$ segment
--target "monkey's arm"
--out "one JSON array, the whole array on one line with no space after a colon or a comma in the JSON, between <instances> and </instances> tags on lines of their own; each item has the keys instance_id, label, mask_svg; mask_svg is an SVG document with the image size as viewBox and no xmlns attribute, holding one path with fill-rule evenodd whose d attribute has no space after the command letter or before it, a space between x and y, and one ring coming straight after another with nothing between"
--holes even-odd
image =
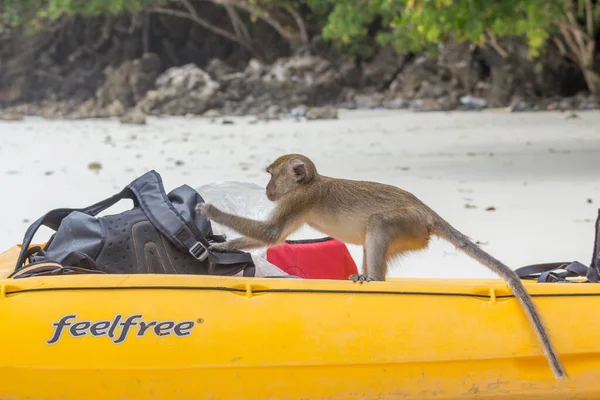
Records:
<instances>
[{"instance_id":1,"label":"monkey's arm","mask_svg":"<svg viewBox=\"0 0 600 400\"><path fill-rule=\"evenodd\" d=\"M266 221L260 221L234 215L224 212L209 204L203 203L198 205L198 211L207 218L232 229L247 237L261 242L265 245L274 245L281 242L294 230L302 223L301 218L301 212L297 209L290 208L286 209L276 208L271 218Z\"/></svg>"},{"instance_id":2,"label":"monkey's arm","mask_svg":"<svg viewBox=\"0 0 600 400\"><path fill-rule=\"evenodd\" d=\"M247 237L240 237L229 241L216 244L210 247L219 250L246 250L264 247L268 245L263 242Z\"/></svg>"}]
</instances>

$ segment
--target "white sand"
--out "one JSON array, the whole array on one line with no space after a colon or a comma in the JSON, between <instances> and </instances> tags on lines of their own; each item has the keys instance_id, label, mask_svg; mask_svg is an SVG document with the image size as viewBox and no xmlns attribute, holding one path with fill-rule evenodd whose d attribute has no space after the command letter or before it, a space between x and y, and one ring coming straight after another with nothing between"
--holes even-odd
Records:
<instances>
[{"instance_id":1,"label":"white sand","mask_svg":"<svg viewBox=\"0 0 600 400\"><path fill-rule=\"evenodd\" d=\"M282 153L301 152L313 158L322 173L339 177L374 180L400 186L416 194L460 230L484 244L485 249L514 268L531 263L572 260L589 263L593 245L594 223L600 203L600 113L581 113L579 119L566 119L567 114L555 113L510 114L492 111L481 113L423 113L380 111L342 112L338 121L248 123L249 119L235 119L235 125L212 124L203 118L151 118L146 126L124 126L115 121L50 121L31 119L21 122L0 122L0 185L2 192L0 219L0 250L19 243L28 224L52 208L85 206L111 195L148 169L156 169L162 176L168 190L185 183L195 187L214 181L233 180L266 184L265 165ZM494 277L485 268L440 240L434 240L428 250L410 255L391 269L390 275L398 277ZM97 173L86 168L89 162L102 162L103 169ZM359 265L362 258L362 249L352 246L351 251ZM294 237L321 236L310 230L304 229ZM111 212L125 209L131 203L123 202ZM37 238L45 241L50 231L46 229ZM484 211L489 206L495 206L497 211ZM477 208L464 208L468 202ZM177 167L176 160L185 163Z\"/></svg>"}]
</instances>

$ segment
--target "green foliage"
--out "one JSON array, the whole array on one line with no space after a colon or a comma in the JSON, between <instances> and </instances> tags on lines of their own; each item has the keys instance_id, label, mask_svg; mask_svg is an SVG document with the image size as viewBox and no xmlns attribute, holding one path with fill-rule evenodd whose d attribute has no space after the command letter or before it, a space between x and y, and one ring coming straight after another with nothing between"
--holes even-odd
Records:
<instances>
[{"instance_id":1,"label":"green foliage","mask_svg":"<svg viewBox=\"0 0 600 400\"><path fill-rule=\"evenodd\" d=\"M39 26L40 21L55 20L65 15L71 15L78 14L86 16L92 16L105 13L118 14L138 11L150 6L152 4L163 3L167 0L52 0L4 0L0 10L0 31L9 27L25 27L29 29L34 29Z\"/></svg>"},{"instance_id":2,"label":"green foliage","mask_svg":"<svg viewBox=\"0 0 600 400\"><path fill-rule=\"evenodd\" d=\"M561 19L565 17L566 6L570 0L380 0L348 0L344 1L326 0L334 6L323 32L324 37L345 46L360 47L359 43L364 42L370 25L379 17L382 27L375 36L380 44L392 44L399 50L408 51L436 50L438 44L452 37L459 41L468 41L481 44L493 38L510 37L524 37L528 42L532 56L538 55ZM575 0L577 5L578 16L582 18L585 12L583 0ZM600 20L600 6L596 5L594 12L596 20Z\"/></svg>"},{"instance_id":3,"label":"green foliage","mask_svg":"<svg viewBox=\"0 0 600 400\"><path fill-rule=\"evenodd\" d=\"M297 10L302 6L308 6L312 11L312 20L323 24L323 37L336 43L347 53L353 55L369 55L377 44L391 44L401 51L436 50L438 45L449 38L481 44L505 37L521 37L526 39L532 56L538 55L551 35L557 28L558 22L564 21L569 9L580 24L584 25L586 14L586 0L249 0L255 6L280 6L284 8ZM43 21L54 20L64 15L82 14L87 16L105 13L119 14L126 12L133 12L159 4L167 4L170 0L3 0L0 9L0 33L5 27L21 26L35 29ZM593 15L596 22L600 22L600 1L595 1Z\"/></svg>"}]
</instances>

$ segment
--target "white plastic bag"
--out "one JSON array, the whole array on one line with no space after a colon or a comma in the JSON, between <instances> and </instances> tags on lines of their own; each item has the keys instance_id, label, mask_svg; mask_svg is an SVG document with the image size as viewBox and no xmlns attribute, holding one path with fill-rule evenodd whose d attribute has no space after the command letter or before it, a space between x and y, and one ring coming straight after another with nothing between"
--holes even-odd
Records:
<instances>
[{"instance_id":1,"label":"white plastic bag","mask_svg":"<svg viewBox=\"0 0 600 400\"><path fill-rule=\"evenodd\" d=\"M266 220L275 205L267 199L263 188L255 184L232 181L226 182L205 184L195 190L201 195L205 202L211 204L225 212L257 220ZM288 275L276 266L268 262L266 258L266 247L264 248L248 250L251 255L256 266L256 276L277 276ZM239 233L213 221L211 221L213 232L218 235L225 235L229 241L240 236Z\"/></svg>"}]
</instances>

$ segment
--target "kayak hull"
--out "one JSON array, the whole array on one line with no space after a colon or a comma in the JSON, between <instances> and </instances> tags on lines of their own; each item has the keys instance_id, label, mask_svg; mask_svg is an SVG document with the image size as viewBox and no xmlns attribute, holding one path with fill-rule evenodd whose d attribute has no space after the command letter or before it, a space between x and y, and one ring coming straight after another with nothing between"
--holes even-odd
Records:
<instances>
[{"instance_id":1,"label":"kayak hull","mask_svg":"<svg viewBox=\"0 0 600 400\"><path fill-rule=\"evenodd\" d=\"M392 399L555 399L600 397L600 345L594 334L597 318L587 311L600 304L600 287L593 284L539 284L526 282L570 378L562 381L555 380L527 318L503 281L495 279L398 279L360 284L347 281L169 275L72 275L0 280L0 341L5 344L0 361L0 399ZM14 261L14 250L0 256L0 267Z\"/></svg>"}]
</instances>

